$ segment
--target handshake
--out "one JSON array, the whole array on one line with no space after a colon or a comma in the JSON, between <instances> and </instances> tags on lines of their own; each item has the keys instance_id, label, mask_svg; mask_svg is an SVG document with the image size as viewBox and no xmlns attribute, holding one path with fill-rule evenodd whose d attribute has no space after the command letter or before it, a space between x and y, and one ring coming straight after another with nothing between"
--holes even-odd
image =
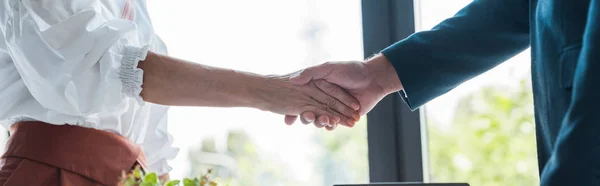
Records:
<instances>
[{"instance_id":1,"label":"handshake","mask_svg":"<svg viewBox=\"0 0 600 186\"><path fill-rule=\"evenodd\" d=\"M383 55L378 55L365 61L329 62L302 70L291 74L280 76L266 76L245 72L203 65L149 52L146 60L138 65L144 72L144 80L141 95L144 101L165 105L178 106L227 107L250 107L285 115L285 123L292 125L299 117L304 124L314 123L316 127L331 130L335 129L339 124L352 127L360 117L368 112L386 95L403 89L394 67Z\"/></svg>"},{"instance_id":2,"label":"handshake","mask_svg":"<svg viewBox=\"0 0 600 186\"><path fill-rule=\"evenodd\" d=\"M302 70L291 74L280 76L268 76L265 84L261 86L259 94L262 104L257 108L285 115L285 123L291 125L300 117L301 122L305 124L313 123L318 128L324 127L328 130L334 130L339 124L352 128L361 116L369 112L382 98L388 94L401 90L402 86L396 72L390 62L382 54L363 62L329 62Z\"/></svg>"}]
</instances>

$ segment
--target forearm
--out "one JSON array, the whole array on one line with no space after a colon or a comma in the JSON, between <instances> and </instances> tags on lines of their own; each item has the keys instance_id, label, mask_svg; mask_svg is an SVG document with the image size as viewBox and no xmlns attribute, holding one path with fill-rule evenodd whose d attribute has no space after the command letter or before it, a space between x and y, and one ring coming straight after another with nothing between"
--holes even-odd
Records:
<instances>
[{"instance_id":1,"label":"forearm","mask_svg":"<svg viewBox=\"0 0 600 186\"><path fill-rule=\"evenodd\" d=\"M404 97L411 109L416 109L433 99L453 89L462 83L494 67L526 49L529 45L528 0L475 0L452 17L442 22L430 30L416 33L386 48L382 52L395 68L399 77L402 81Z\"/></svg>"},{"instance_id":2,"label":"forearm","mask_svg":"<svg viewBox=\"0 0 600 186\"><path fill-rule=\"evenodd\" d=\"M138 67L144 70L144 76L143 89L141 95L145 101L164 105L181 106L245 107L261 107L255 104L261 103L252 89L267 81L265 77L260 75L232 70L203 65L149 52L146 59L142 62L140 62Z\"/></svg>"}]
</instances>

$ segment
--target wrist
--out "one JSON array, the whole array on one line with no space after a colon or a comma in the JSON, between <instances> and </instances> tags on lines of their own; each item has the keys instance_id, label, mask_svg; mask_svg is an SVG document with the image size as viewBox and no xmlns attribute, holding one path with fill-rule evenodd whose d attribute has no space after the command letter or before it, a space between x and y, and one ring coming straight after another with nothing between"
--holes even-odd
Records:
<instances>
[{"instance_id":1,"label":"wrist","mask_svg":"<svg viewBox=\"0 0 600 186\"><path fill-rule=\"evenodd\" d=\"M249 107L259 109L265 111L270 111L271 105L268 98L269 93L273 91L271 88L273 83L270 81L274 81L275 78L273 77L261 75L252 75L251 77L244 79L245 83L243 83L244 89L244 96L243 103L245 107Z\"/></svg>"},{"instance_id":2,"label":"wrist","mask_svg":"<svg viewBox=\"0 0 600 186\"><path fill-rule=\"evenodd\" d=\"M395 69L391 63L383 54L380 54L366 61L366 65L369 71L369 74L373 74L373 82L383 90L385 94L389 94L395 92L397 92L403 89L403 87Z\"/></svg>"}]
</instances>

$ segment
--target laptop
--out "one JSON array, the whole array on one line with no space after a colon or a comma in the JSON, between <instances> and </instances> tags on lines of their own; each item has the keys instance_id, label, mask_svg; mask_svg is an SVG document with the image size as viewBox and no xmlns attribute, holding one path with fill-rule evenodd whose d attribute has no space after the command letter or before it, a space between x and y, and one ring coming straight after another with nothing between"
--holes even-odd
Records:
<instances>
[{"instance_id":1,"label":"laptop","mask_svg":"<svg viewBox=\"0 0 600 186\"><path fill-rule=\"evenodd\" d=\"M465 183L421 183L409 182L397 183L392 182L388 183L379 183L359 184L337 184L333 186L469 186L469 184Z\"/></svg>"}]
</instances>

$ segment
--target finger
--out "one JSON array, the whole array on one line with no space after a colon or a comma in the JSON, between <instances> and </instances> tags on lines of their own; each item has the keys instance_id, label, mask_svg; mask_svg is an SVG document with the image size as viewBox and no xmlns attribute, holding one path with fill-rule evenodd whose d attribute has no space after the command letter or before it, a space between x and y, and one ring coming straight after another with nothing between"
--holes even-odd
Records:
<instances>
[{"instance_id":1,"label":"finger","mask_svg":"<svg viewBox=\"0 0 600 186\"><path fill-rule=\"evenodd\" d=\"M334 116L334 120L329 122L331 123L329 124L336 124L340 122L341 120L341 118L336 116Z\"/></svg>"},{"instance_id":2,"label":"finger","mask_svg":"<svg viewBox=\"0 0 600 186\"><path fill-rule=\"evenodd\" d=\"M307 68L296 74L290 77L290 81L294 84L301 85L307 84L309 82L314 79L323 79L333 71L333 67L327 63Z\"/></svg>"},{"instance_id":3,"label":"finger","mask_svg":"<svg viewBox=\"0 0 600 186\"><path fill-rule=\"evenodd\" d=\"M315 80L314 83L318 89L319 88L322 91L331 96L335 98L345 105L355 110L359 110L360 108L359 102L351 95L343 89L340 87L334 84L328 82L324 80ZM356 119L358 118L353 118Z\"/></svg>"},{"instance_id":4,"label":"finger","mask_svg":"<svg viewBox=\"0 0 600 186\"><path fill-rule=\"evenodd\" d=\"M324 110L328 117L333 118L333 121L330 121L330 124L340 124L349 127L353 127L357 120L355 120L344 115L343 115L336 111L331 109L326 106L323 106L322 110Z\"/></svg>"},{"instance_id":5,"label":"finger","mask_svg":"<svg viewBox=\"0 0 600 186\"><path fill-rule=\"evenodd\" d=\"M311 90L310 95L310 96L318 102L322 104L324 106L336 112L333 113L341 113L341 114L346 117L342 117L343 120L350 120L348 119L358 120L360 116L359 115L356 110L354 110L333 97L328 95L324 92L320 90L317 87L317 90Z\"/></svg>"},{"instance_id":6,"label":"finger","mask_svg":"<svg viewBox=\"0 0 600 186\"><path fill-rule=\"evenodd\" d=\"M355 126L355 125L358 120L353 120L353 119L351 120L341 121L340 124L351 128Z\"/></svg>"},{"instance_id":7,"label":"finger","mask_svg":"<svg viewBox=\"0 0 600 186\"><path fill-rule=\"evenodd\" d=\"M326 130L328 128L334 127L333 126L338 124L336 123L338 123L340 119L339 117L335 117L335 119L330 119L328 124L326 125L325 126Z\"/></svg>"},{"instance_id":8,"label":"finger","mask_svg":"<svg viewBox=\"0 0 600 186\"><path fill-rule=\"evenodd\" d=\"M327 129L325 130L332 131L337 127L337 124L333 124L325 127Z\"/></svg>"},{"instance_id":9,"label":"finger","mask_svg":"<svg viewBox=\"0 0 600 186\"><path fill-rule=\"evenodd\" d=\"M340 124L349 127L353 127L356 121L341 114L325 106L320 107L312 106L307 106L309 107L305 108L310 110L317 115L318 115L318 119L315 122L315 126L323 125L324 123L322 122L331 120L331 121L327 123L336 124Z\"/></svg>"},{"instance_id":10,"label":"finger","mask_svg":"<svg viewBox=\"0 0 600 186\"><path fill-rule=\"evenodd\" d=\"M318 116L319 120L323 121L321 122L329 121L326 123L320 123L325 127L330 127L337 124L340 120L340 118L336 116L321 115L323 116Z\"/></svg>"},{"instance_id":11,"label":"finger","mask_svg":"<svg viewBox=\"0 0 600 186\"><path fill-rule=\"evenodd\" d=\"M329 120L328 116L322 115L323 116L319 116L318 118L314 123L315 127L320 128L324 127L329 124Z\"/></svg>"},{"instance_id":12,"label":"finger","mask_svg":"<svg viewBox=\"0 0 600 186\"><path fill-rule=\"evenodd\" d=\"M315 114L312 112L303 112L300 117L301 118L301 122L304 124L309 124L315 121Z\"/></svg>"},{"instance_id":13,"label":"finger","mask_svg":"<svg viewBox=\"0 0 600 186\"><path fill-rule=\"evenodd\" d=\"M357 122L353 119L348 118L346 119L341 119L340 122L337 123L337 124L352 128L355 124Z\"/></svg>"},{"instance_id":14,"label":"finger","mask_svg":"<svg viewBox=\"0 0 600 186\"><path fill-rule=\"evenodd\" d=\"M286 124L289 125L291 125L297 120L298 116L292 115L286 115L284 119Z\"/></svg>"},{"instance_id":15,"label":"finger","mask_svg":"<svg viewBox=\"0 0 600 186\"><path fill-rule=\"evenodd\" d=\"M338 121L333 123L343 125L349 127L353 127L357 121L357 120L344 116L340 116L342 117L337 120ZM338 113L337 113L338 115L340 114ZM334 110L333 112L335 112Z\"/></svg>"}]
</instances>

